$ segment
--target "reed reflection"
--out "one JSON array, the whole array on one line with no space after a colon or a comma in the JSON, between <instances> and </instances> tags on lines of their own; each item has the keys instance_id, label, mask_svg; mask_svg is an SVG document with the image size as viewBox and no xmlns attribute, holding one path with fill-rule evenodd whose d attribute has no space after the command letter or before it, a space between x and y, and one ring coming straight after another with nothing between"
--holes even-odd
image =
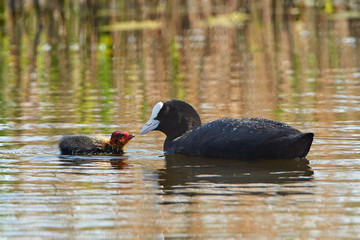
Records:
<instances>
[{"instance_id":1,"label":"reed reflection","mask_svg":"<svg viewBox=\"0 0 360 240\"><path fill-rule=\"evenodd\" d=\"M315 5L303 6L292 1L262 1L258 2L230 1L226 3L209 1L191 2L133 1L129 2L109 1L34 1L3 1L0 5L0 13L7 18L0 18L0 41L2 45L0 53L0 100L0 117L14 117L39 122L45 116L51 116L53 122L73 122L85 123L102 122L111 123L120 118L125 121L138 122L145 121L152 105L162 99L177 98L191 102L197 107L205 120L227 116L237 117L257 116L290 122L320 121L332 126L339 114L326 110L342 104L332 97L342 89L346 89L346 95L357 95L357 80L351 74L358 76L360 50L358 25L360 21L358 15L352 15L345 9L353 9L354 5L338 2L331 12L327 13ZM332 74L331 69L345 70ZM340 82L338 78L348 80Z\"/></svg>"},{"instance_id":2,"label":"reed reflection","mask_svg":"<svg viewBox=\"0 0 360 240\"><path fill-rule=\"evenodd\" d=\"M166 193L170 194L178 187L192 187L197 184L204 183L227 184L270 184L281 184L312 181L314 172L309 165L309 161L305 158L301 159L280 159L248 161L242 161L230 159L196 158L179 155L166 155L166 168L159 170L159 181Z\"/></svg>"}]
</instances>

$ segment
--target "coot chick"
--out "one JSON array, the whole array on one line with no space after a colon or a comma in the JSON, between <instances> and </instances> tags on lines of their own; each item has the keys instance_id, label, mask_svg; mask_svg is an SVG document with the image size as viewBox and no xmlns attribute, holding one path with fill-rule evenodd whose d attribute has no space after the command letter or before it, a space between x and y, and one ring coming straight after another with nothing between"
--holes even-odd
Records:
<instances>
[{"instance_id":1,"label":"coot chick","mask_svg":"<svg viewBox=\"0 0 360 240\"><path fill-rule=\"evenodd\" d=\"M202 124L198 114L192 106L180 100L170 100L157 103L154 107L150 118L140 131L141 135L153 130L158 130L166 134L166 139L164 143L164 151L168 154L182 154L192 156L196 156L220 158L247 159L285 159L304 158L309 151L313 140L314 133L303 133L296 129L281 122L259 118L244 118L240 119L224 118Z\"/></svg>"},{"instance_id":2,"label":"coot chick","mask_svg":"<svg viewBox=\"0 0 360 240\"><path fill-rule=\"evenodd\" d=\"M60 139L59 143L59 147L62 155L84 155L89 154L93 155L100 154L123 154L125 149L125 145L135 136L124 131L114 131L112 134L110 140L106 137L101 135L87 136L64 136Z\"/></svg>"}]
</instances>

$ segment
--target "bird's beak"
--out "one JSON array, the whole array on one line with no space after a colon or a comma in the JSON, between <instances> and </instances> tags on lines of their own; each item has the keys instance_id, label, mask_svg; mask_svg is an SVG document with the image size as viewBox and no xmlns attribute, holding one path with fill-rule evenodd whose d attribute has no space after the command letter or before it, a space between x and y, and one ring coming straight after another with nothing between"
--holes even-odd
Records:
<instances>
[{"instance_id":1,"label":"bird's beak","mask_svg":"<svg viewBox=\"0 0 360 240\"><path fill-rule=\"evenodd\" d=\"M132 134L129 134L125 136L125 140L129 141L130 140L136 136Z\"/></svg>"},{"instance_id":2,"label":"bird's beak","mask_svg":"<svg viewBox=\"0 0 360 240\"><path fill-rule=\"evenodd\" d=\"M152 118L147 122L146 122L144 126L142 128L140 132L140 134L144 134L156 129L158 126L160 122L159 120L153 119Z\"/></svg>"},{"instance_id":3,"label":"bird's beak","mask_svg":"<svg viewBox=\"0 0 360 240\"><path fill-rule=\"evenodd\" d=\"M136 136L132 134L127 133L129 134L126 134L125 136L125 133L122 139L121 138L121 142L123 142L125 144L133 138Z\"/></svg>"}]
</instances>

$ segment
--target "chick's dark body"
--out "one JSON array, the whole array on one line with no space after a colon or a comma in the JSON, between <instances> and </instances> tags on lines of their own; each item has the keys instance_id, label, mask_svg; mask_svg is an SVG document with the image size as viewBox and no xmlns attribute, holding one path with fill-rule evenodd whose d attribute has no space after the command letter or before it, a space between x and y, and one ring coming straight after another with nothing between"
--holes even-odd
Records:
<instances>
[{"instance_id":1,"label":"chick's dark body","mask_svg":"<svg viewBox=\"0 0 360 240\"><path fill-rule=\"evenodd\" d=\"M87 136L65 136L60 140L59 147L62 155L83 155L90 154L94 155L101 154L121 154L125 152L121 148L119 149L113 147L108 143L104 142L99 139Z\"/></svg>"},{"instance_id":2,"label":"chick's dark body","mask_svg":"<svg viewBox=\"0 0 360 240\"><path fill-rule=\"evenodd\" d=\"M126 144L135 136L126 132L115 131L112 134L110 139L106 137L101 135L89 136L76 135L72 136L63 136L59 141L59 148L62 155L84 155L89 154L93 155L100 154L123 154Z\"/></svg>"}]
</instances>

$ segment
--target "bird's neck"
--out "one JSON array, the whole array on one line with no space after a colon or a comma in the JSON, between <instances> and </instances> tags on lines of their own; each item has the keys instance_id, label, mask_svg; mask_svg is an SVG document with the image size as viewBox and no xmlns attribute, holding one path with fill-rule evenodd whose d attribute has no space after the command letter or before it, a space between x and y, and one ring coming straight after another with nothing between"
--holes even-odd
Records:
<instances>
[{"instance_id":1,"label":"bird's neck","mask_svg":"<svg viewBox=\"0 0 360 240\"><path fill-rule=\"evenodd\" d=\"M165 152L170 151L168 150L172 147L173 143L173 140L175 139L169 139L171 138L167 137L164 142L164 148L163 146Z\"/></svg>"},{"instance_id":2,"label":"bird's neck","mask_svg":"<svg viewBox=\"0 0 360 240\"><path fill-rule=\"evenodd\" d=\"M164 143L164 151L168 152L169 153L173 153L172 150L173 146L174 147L181 142L182 142L183 138L182 137L186 135L188 133L201 126L201 124L200 117L198 120L191 122L191 124L182 125L183 127L181 128L177 127L179 128L175 131L171 131L175 134L167 134Z\"/></svg>"},{"instance_id":3,"label":"bird's neck","mask_svg":"<svg viewBox=\"0 0 360 240\"><path fill-rule=\"evenodd\" d=\"M124 150L124 145L122 144L113 144L113 145L109 143L107 144L106 144L104 148L105 152L114 153L122 153L124 152L123 148Z\"/></svg>"},{"instance_id":4,"label":"bird's neck","mask_svg":"<svg viewBox=\"0 0 360 240\"><path fill-rule=\"evenodd\" d=\"M201 126L201 122L200 118L195 118L190 121L187 119L182 119L178 125L174 125L172 130L170 131L166 131L167 133L163 132L167 135L166 141L170 142L179 137Z\"/></svg>"}]
</instances>

